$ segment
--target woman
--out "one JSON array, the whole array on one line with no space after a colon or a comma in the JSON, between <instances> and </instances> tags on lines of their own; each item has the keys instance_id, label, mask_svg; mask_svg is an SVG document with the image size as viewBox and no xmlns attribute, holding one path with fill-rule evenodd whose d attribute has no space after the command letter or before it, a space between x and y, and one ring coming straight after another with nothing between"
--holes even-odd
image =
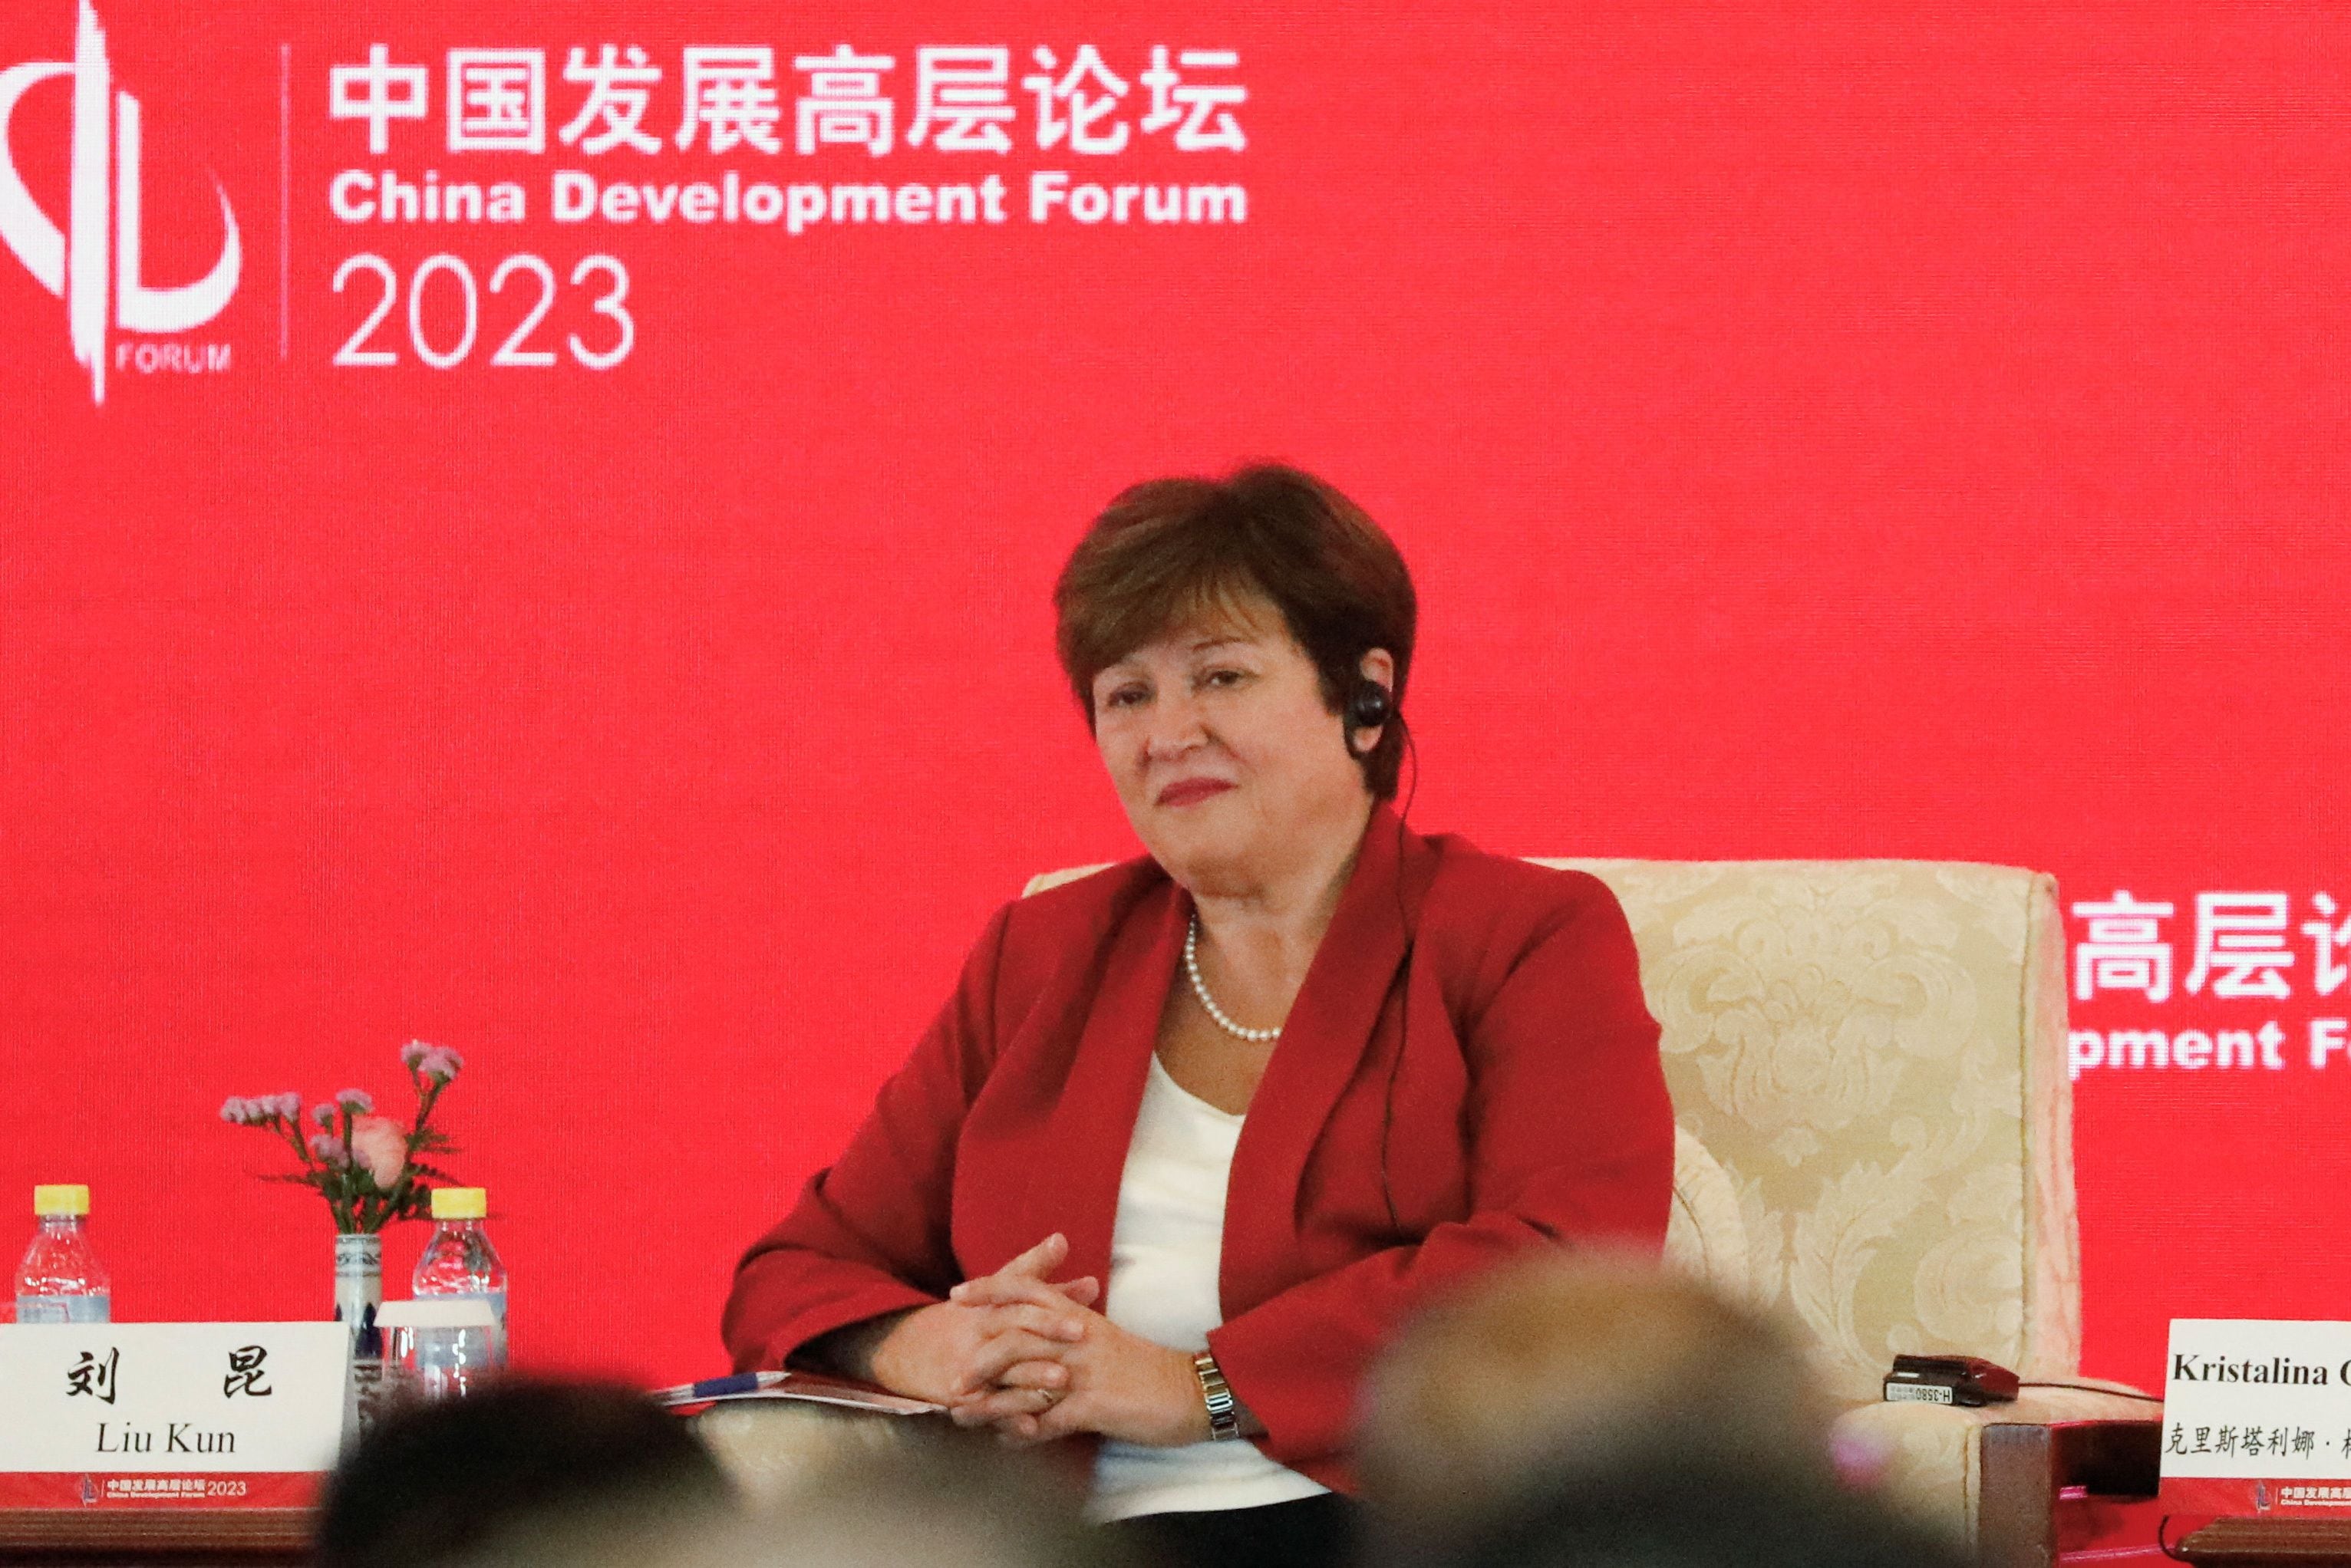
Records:
<instances>
[{"instance_id":1,"label":"woman","mask_svg":"<svg viewBox=\"0 0 2351 1568\"><path fill-rule=\"evenodd\" d=\"M1662 1243L1671 1181L1672 1121L1628 926L1604 884L1410 832L1394 811L1416 605L1406 569L1385 535L1335 490L1296 470L1259 466L1223 481L1163 480L1130 488L1093 523L1056 586L1061 658L1146 856L1006 906L989 922L949 1002L844 1153L741 1262L724 1327L738 1367L811 1364L949 1405L956 1420L1025 1444L1071 1437L1093 1446L1092 1513L1199 1561L1308 1563L1335 1559L1348 1525L1350 1421L1367 1364L1416 1305L1523 1248L1554 1242Z\"/></svg>"}]
</instances>

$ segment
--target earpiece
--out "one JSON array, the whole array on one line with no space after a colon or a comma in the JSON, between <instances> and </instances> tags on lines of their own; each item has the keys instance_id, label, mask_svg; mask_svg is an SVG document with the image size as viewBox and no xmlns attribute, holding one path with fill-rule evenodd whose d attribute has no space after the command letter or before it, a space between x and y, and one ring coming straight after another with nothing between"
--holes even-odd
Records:
<instances>
[{"instance_id":1,"label":"earpiece","mask_svg":"<svg viewBox=\"0 0 2351 1568\"><path fill-rule=\"evenodd\" d=\"M1353 733L1360 729L1383 727L1390 721L1393 710L1390 695L1386 687L1368 677L1359 680L1348 702L1347 710L1348 732L1347 742L1350 752L1360 756L1368 754L1355 752Z\"/></svg>"}]
</instances>

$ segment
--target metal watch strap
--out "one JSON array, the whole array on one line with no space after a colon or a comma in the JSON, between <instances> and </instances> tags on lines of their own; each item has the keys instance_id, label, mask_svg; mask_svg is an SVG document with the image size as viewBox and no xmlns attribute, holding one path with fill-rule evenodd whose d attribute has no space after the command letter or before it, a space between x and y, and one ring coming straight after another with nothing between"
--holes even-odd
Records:
<instances>
[{"instance_id":1,"label":"metal watch strap","mask_svg":"<svg viewBox=\"0 0 2351 1568\"><path fill-rule=\"evenodd\" d=\"M1240 1436L1237 1402L1212 1353L1204 1350L1193 1357L1193 1367L1200 1385L1208 1417L1211 1441L1237 1440Z\"/></svg>"}]
</instances>

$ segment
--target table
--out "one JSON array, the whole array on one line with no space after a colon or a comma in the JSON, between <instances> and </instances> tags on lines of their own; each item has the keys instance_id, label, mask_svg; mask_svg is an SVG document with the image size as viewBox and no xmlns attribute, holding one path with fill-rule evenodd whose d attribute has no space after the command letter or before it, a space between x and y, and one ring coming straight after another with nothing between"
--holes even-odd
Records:
<instances>
[{"instance_id":1,"label":"table","mask_svg":"<svg viewBox=\"0 0 2351 1568\"><path fill-rule=\"evenodd\" d=\"M2351 1564L2351 1519L2224 1518L2191 1533L2179 1542L2176 1549L2182 1557L2202 1568L2328 1568Z\"/></svg>"},{"instance_id":2,"label":"table","mask_svg":"<svg viewBox=\"0 0 2351 1568\"><path fill-rule=\"evenodd\" d=\"M0 1510L0 1563L55 1563L59 1568L143 1568L184 1564L186 1568L298 1568L308 1560L314 1511L307 1508L200 1509L118 1508Z\"/></svg>"}]
</instances>

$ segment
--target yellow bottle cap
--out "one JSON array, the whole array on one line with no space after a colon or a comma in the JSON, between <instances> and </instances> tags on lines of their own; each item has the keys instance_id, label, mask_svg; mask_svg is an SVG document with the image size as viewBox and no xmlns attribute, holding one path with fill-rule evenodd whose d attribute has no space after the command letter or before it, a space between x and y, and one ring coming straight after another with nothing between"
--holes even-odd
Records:
<instances>
[{"instance_id":1,"label":"yellow bottle cap","mask_svg":"<svg viewBox=\"0 0 2351 1568\"><path fill-rule=\"evenodd\" d=\"M34 1191L34 1210L37 1218L86 1216L89 1209L89 1187L81 1184L59 1184L56 1185L36 1185Z\"/></svg>"},{"instance_id":2,"label":"yellow bottle cap","mask_svg":"<svg viewBox=\"0 0 2351 1568\"><path fill-rule=\"evenodd\" d=\"M439 1187L433 1190L431 1196L432 1215L434 1219L479 1219L486 1217L486 1189L475 1187Z\"/></svg>"}]
</instances>

